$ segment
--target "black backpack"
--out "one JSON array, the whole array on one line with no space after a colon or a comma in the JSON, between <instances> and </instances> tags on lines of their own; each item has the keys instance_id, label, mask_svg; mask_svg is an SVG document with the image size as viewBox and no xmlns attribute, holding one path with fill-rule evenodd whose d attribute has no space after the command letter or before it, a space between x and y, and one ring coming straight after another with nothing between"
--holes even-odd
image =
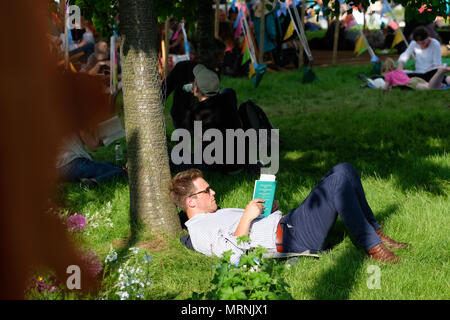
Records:
<instances>
[{"instance_id":1,"label":"black backpack","mask_svg":"<svg viewBox=\"0 0 450 320\"><path fill-rule=\"evenodd\" d=\"M264 111L251 100L247 100L239 106L239 114L242 124L244 131L250 128L252 128L256 130L265 129L267 130L267 150L270 151L271 149L271 130L276 128L272 125ZM259 135L258 137L258 144L259 142Z\"/></svg>"},{"instance_id":2,"label":"black backpack","mask_svg":"<svg viewBox=\"0 0 450 320\"><path fill-rule=\"evenodd\" d=\"M264 111L251 100L247 100L239 106L239 114L244 130L251 128L253 128L257 130L262 129L274 129L276 128L272 125Z\"/></svg>"}]
</instances>

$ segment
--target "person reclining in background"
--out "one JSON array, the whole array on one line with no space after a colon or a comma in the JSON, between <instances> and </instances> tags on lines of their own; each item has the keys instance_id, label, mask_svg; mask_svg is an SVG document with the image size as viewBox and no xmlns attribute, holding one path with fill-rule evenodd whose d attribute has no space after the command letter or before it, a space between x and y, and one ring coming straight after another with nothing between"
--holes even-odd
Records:
<instances>
[{"instance_id":1,"label":"person reclining in background","mask_svg":"<svg viewBox=\"0 0 450 320\"><path fill-rule=\"evenodd\" d=\"M103 140L99 137L98 128L93 129L81 130L78 134L74 134L66 138L63 143L58 157L56 166L59 172L60 178L63 182L74 182L79 181L86 186L95 185L115 177L124 177L128 176L125 170L109 162L94 162L89 154L85 149L86 145L90 151L95 152L103 145Z\"/></svg>"},{"instance_id":2,"label":"person reclining in background","mask_svg":"<svg viewBox=\"0 0 450 320\"><path fill-rule=\"evenodd\" d=\"M390 58L387 58L382 66L382 73L385 78L385 85L384 90L388 90L391 86L396 85L409 85L416 89L422 89L420 90L431 89L439 89L441 86L441 84L450 86L450 77L445 74L450 72L450 67L444 67L438 68L429 82L419 77L409 77L412 75L406 73L402 70L396 68L394 61Z\"/></svg>"},{"instance_id":3,"label":"person reclining in background","mask_svg":"<svg viewBox=\"0 0 450 320\"><path fill-rule=\"evenodd\" d=\"M219 209L215 200L215 192L205 180L200 170L192 169L178 173L172 179L170 194L172 201L187 214L188 220L185 224L188 230L193 249L208 256L214 255L221 256L225 251L232 250L231 263L237 262L248 249L261 245L269 251L302 253L309 250L320 251L327 247L327 238L336 221L338 215L370 257L375 260L387 263L397 263L401 260L384 245L397 249L406 247L408 243L399 243L386 236L382 231L366 199L359 175L354 167L347 162L337 165L323 177L299 207L290 210L284 217L280 211L275 211L266 218L258 219L263 209L263 200L255 199L249 202L245 209ZM239 244L237 240L242 235L248 235L251 243Z\"/></svg>"},{"instance_id":4,"label":"person reclining in background","mask_svg":"<svg viewBox=\"0 0 450 320\"><path fill-rule=\"evenodd\" d=\"M404 52L399 56L397 69L403 70L404 66L414 53L415 57L415 72L406 71L409 77L419 77L429 82L436 72L438 68L442 66L441 47L439 41L430 37L429 32L426 27L420 26L415 29L413 33L413 39Z\"/></svg>"}]
</instances>

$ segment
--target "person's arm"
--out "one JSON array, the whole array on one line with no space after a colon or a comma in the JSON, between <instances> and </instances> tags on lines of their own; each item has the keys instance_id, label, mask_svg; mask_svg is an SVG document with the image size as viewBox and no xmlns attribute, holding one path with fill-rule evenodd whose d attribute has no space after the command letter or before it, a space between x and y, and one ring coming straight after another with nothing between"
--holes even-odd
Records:
<instances>
[{"instance_id":1,"label":"person's arm","mask_svg":"<svg viewBox=\"0 0 450 320\"><path fill-rule=\"evenodd\" d=\"M176 47L182 43L184 43L184 37L182 33L180 32L178 35L178 36L175 41L171 44L169 45L169 49L175 48Z\"/></svg>"},{"instance_id":2,"label":"person's arm","mask_svg":"<svg viewBox=\"0 0 450 320\"><path fill-rule=\"evenodd\" d=\"M402 71L404 66L411 56L413 52L416 42L414 41L412 41L407 48L400 56L398 60L398 64L397 69Z\"/></svg>"},{"instance_id":3,"label":"person's arm","mask_svg":"<svg viewBox=\"0 0 450 320\"><path fill-rule=\"evenodd\" d=\"M255 199L251 201L250 201L248 205L247 205L243 215L241 218L237 228L234 234L235 237L239 237L241 236L248 235L249 234L250 226L251 222L260 215L264 208L263 204L261 204L265 201L262 199Z\"/></svg>"},{"instance_id":4,"label":"person's arm","mask_svg":"<svg viewBox=\"0 0 450 320\"><path fill-rule=\"evenodd\" d=\"M77 44L78 48L79 48L88 44L89 43L94 43L95 45L95 40L91 32L87 31L83 34L82 40Z\"/></svg>"},{"instance_id":5,"label":"person's arm","mask_svg":"<svg viewBox=\"0 0 450 320\"><path fill-rule=\"evenodd\" d=\"M88 71L88 74L91 75L96 75L98 74L101 67L105 65L110 65L110 62L108 61L99 61L95 66Z\"/></svg>"},{"instance_id":6,"label":"person's arm","mask_svg":"<svg viewBox=\"0 0 450 320\"><path fill-rule=\"evenodd\" d=\"M100 139L99 135L98 128L93 128L95 129L85 130L80 130L79 134L82 141L88 148L90 150L93 152L97 151L99 147L103 145L103 141Z\"/></svg>"},{"instance_id":7,"label":"person's arm","mask_svg":"<svg viewBox=\"0 0 450 320\"><path fill-rule=\"evenodd\" d=\"M431 68L429 69L433 69L441 67L442 63L442 53L440 45L438 41L433 41L434 39L432 41L432 53L431 51L432 57Z\"/></svg>"}]
</instances>

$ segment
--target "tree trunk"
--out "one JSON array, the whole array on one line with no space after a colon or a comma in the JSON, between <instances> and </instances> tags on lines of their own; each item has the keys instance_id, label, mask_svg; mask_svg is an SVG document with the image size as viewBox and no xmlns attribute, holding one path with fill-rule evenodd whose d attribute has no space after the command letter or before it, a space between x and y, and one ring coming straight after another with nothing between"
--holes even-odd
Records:
<instances>
[{"instance_id":1,"label":"tree trunk","mask_svg":"<svg viewBox=\"0 0 450 320\"><path fill-rule=\"evenodd\" d=\"M217 56L215 56L216 50L215 51L214 30L214 15L212 7L212 0L198 0L198 7L197 34L198 38L197 51L197 55L196 60L207 67L212 70L217 67Z\"/></svg>"},{"instance_id":2,"label":"tree trunk","mask_svg":"<svg viewBox=\"0 0 450 320\"><path fill-rule=\"evenodd\" d=\"M175 206L171 201L169 195L169 187L171 178L169 166L166 139L166 130L162 103L158 70L156 15L153 0L120 0L120 12L121 30L123 38L122 45L122 60L125 121L127 145L130 193L130 213L132 225L132 232L136 231L134 222L144 223L145 229L154 232L173 235L181 229Z\"/></svg>"},{"instance_id":3,"label":"tree trunk","mask_svg":"<svg viewBox=\"0 0 450 320\"><path fill-rule=\"evenodd\" d=\"M336 65L337 61L337 57L338 51L340 24L339 23L339 16L335 21L334 37L333 46L332 64L335 65Z\"/></svg>"},{"instance_id":4,"label":"tree trunk","mask_svg":"<svg viewBox=\"0 0 450 320\"><path fill-rule=\"evenodd\" d=\"M215 34L214 33L215 38L219 39L219 24L220 6L220 0L215 0L215 19L214 23L215 23L214 32Z\"/></svg>"}]
</instances>

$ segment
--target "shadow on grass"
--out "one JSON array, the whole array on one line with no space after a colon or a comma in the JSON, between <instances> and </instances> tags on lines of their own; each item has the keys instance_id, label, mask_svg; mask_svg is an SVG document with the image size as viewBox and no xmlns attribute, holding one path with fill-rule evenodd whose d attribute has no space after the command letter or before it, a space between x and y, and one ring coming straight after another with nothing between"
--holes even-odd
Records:
<instances>
[{"instance_id":1,"label":"shadow on grass","mask_svg":"<svg viewBox=\"0 0 450 320\"><path fill-rule=\"evenodd\" d=\"M314 282L315 284L310 293L312 299L325 300L329 299L336 300L348 300L353 287L354 286L357 273L361 268L367 256L362 251L358 251L351 247L347 247L338 257L337 259L333 261L333 266L328 270L319 275L318 279Z\"/></svg>"},{"instance_id":2,"label":"shadow on grass","mask_svg":"<svg viewBox=\"0 0 450 320\"><path fill-rule=\"evenodd\" d=\"M360 270L365 260L369 258L362 248L357 244L355 239L348 230L339 218L331 232L329 238L329 251L338 244L348 235L354 245L345 248L343 252L333 262L332 267L318 276L314 286L311 290L311 296L315 299L323 300L328 299L345 300L349 299L355 282L356 276ZM380 223L388 220L391 215L395 214L398 208L398 205L390 205L384 210L376 214L377 219Z\"/></svg>"},{"instance_id":3,"label":"shadow on grass","mask_svg":"<svg viewBox=\"0 0 450 320\"><path fill-rule=\"evenodd\" d=\"M330 232L328 239L328 245L327 250L330 250L343 241L346 236L348 236L354 245L360 249L362 249L356 241L356 240L340 218L338 218L335 224ZM390 204L385 210L374 214L376 219L380 224L388 221L390 216L395 214L398 209L398 205L394 204Z\"/></svg>"}]
</instances>

